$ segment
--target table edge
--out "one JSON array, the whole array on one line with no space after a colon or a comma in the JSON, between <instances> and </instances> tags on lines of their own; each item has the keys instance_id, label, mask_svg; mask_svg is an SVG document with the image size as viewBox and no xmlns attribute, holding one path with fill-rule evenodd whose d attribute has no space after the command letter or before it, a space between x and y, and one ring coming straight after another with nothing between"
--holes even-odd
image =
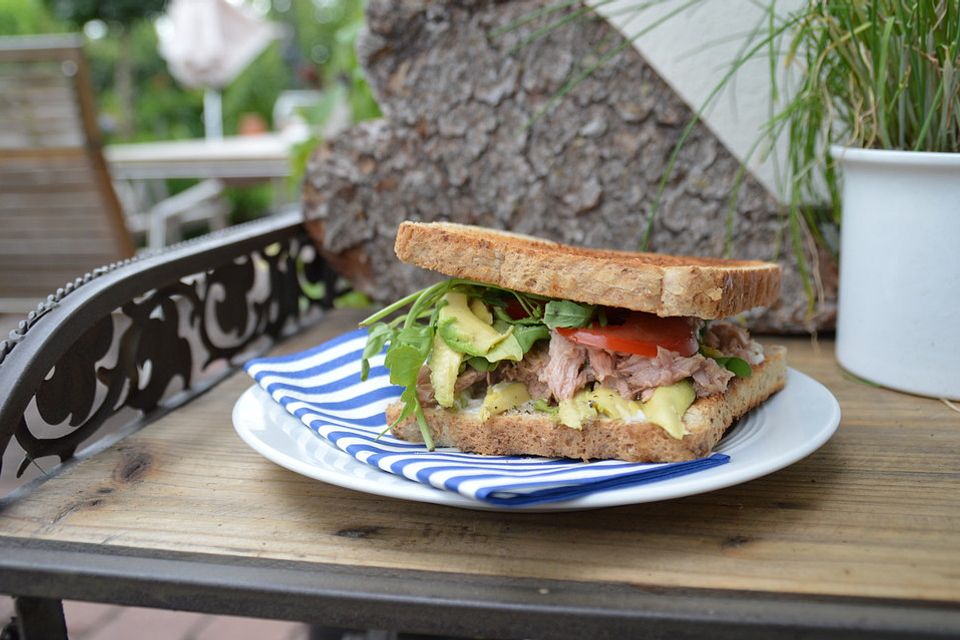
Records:
<instances>
[{"instance_id":1,"label":"table edge","mask_svg":"<svg viewBox=\"0 0 960 640\"><path fill-rule=\"evenodd\" d=\"M665 634L700 634L713 638L777 638L818 637L933 638L960 637L960 607L957 603L719 590L665 588L630 584L547 580L349 566L321 563L131 548L0 536L0 593L265 618L287 619L347 628L382 628L425 633L512 638L659 637Z\"/></svg>"}]
</instances>

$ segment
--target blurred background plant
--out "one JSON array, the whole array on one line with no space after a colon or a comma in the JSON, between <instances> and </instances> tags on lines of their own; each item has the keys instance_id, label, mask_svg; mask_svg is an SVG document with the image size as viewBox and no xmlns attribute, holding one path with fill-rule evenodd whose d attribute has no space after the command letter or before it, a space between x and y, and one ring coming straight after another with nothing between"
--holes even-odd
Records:
<instances>
[{"instance_id":1,"label":"blurred background plant","mask_svg":"<svg viewBox=\"0 0 960 640\"><path fill-rule=\"evenodd\" d=\"M808 265L806 255L818 256L818 247L837 258L841 212L841 177L829 152L831 145L884 149L949 152L960 152L960 4L955 0L806 0L786 3L775 0L755 0L765 16L758 23L733 36L741 42L739 52L717 76L716 83L702 103L693 105L694 115L677 140L650 211L644 212L647 228L644 249L676 160L693 130L729 87L735 90L738 72L753 60L765 60L769 71L769 120L757 123L756 140L746 157L741 157L741 169L730 195L729 216L734 214L740 185L752 157L772 157L777 170L779 195L784 206L784 233L807 290L812 313L821 294L816 265ZM554 108L573 88L645 34L708 0L638 0L618 4L607 16L651 14L650 18L625 35L625 41L598 50L592 59L573 69L562 87L544 109ZM576 0L554 0L542 8L490 35L494 37L516 28L538 16L556 14L556 18L520 43L519 48L592 15L615 0L596 0L581 8ZM786 156L777 158L778 141L785 141ZM728 231L734 227L728 216Z\"/></svg>"},{"instance_id":2,"label":"blurred background plant","mask_svg":"<svg viewBox=\"0 0 960 640\"><path fill-rule=\"evenodd\" d=\"M116 48L116 55L111 58L113 93L120 107L115 110L117 131L125 138L130 138L134 131L134 76L135 60L133 56L134 28L159 14L164 8L165 0L47 0L47 4L55 17L73 28L82 29L89 23L101 25L98 33L112 35L112 43Z\"/></svg>"},{"instance_id":3,"label":"blurred background plant","mask_svg":"<svg viewBox=\"0 0 960 640\"><path fill-rule=\"evenodd\" d=\"M66 30L65 26L55 19L40 0L0 0L0 35L24 35L61 32Z\"/></svg>"},{"instance_id":4,"label":"blurred background plant","mask_svg":"<svg viewBox=\"0 0 960 640\"><path fill-rule=\"evenodd\" d=\"M320 85L327 88L322 100L316 105L302 110L302 115L311 126L311 136L295 148L292 160L294 164L293 179L298 181L302 178L310 151L321 142L323 128L332 118L345 116L349 124L379 118L381 113L365 78L356 53L356 41L364 23L364 2L345 0L332 2L294 2L291 6L290 22L298 31L298 38L302 38L301 32L319 29L323 37L307 37L313 44L304 43L315 63ZM326 30L322 25L330 25Z\"/></svg>"},{"instance_id":5,"label":"blurred background plant","mask_svg":"<svg viewBox=\"0 0 960 640\"><path fill-rule=\"evenodd\" d=\"M164 9L165 0L0 0L0 35L26 35L80 30L85 36L102 130L108 144L198 138L203 136L203 91L181 87L171 76L159 51L155 21ZM381 115L359 66L353 44L363 24L363 2L352 0L252 0L244 3L285 27L289 36L270 45L223 92L224 134L236 135L246 114L253 114L272 128L275 104L283 92L291 90L322 90L321 104L299 110L312 132L308 140L296 146L292 157L294 180L300 181L309 151L321 140L323 128L332 117L345 119L347 124ZM275 200L271 183L229 188L227 194L233 207L233 223L264 215ZM174 194L194 183L187 179L168 182L169 191Z\"/></svg>"},{"instance_id":6,"label":"blurred background plant","mask_svg":"<svg viewBox=\"0 0 960 640\"><path fill-rule=\"evenodd\" d=\"M960 4L954 0L883 0L834 2L812 1L774 23L764 37L774 43L784 66L796 68L800 81L773 86L786 94L785 106L764 127L766 138L774 138L785 131L789 142L787 164L787 198L793 207L823 200L825 185L834 222L840 223L840 202L838 176L828 149L833 145L873 149L943 152L960 152Z\"/></svg>"},{"instance_id":7,"label":"blurred background plant","mask_svg":"<svg viewBox=\"0 0 960 640\"><path fill-rule=\"evenodd\" d=\"M839 253L836 231L841 225L841 175L829 149L834 145L859 148L913 151L960 152L960 4L955 0L808 0L795 9L778 15L776 2L769 2L767 27L753 32L745 47L746 55L766 56L771 70L771 102L780 106L761 128L757 146L767 154L781 137L786 138L786 157L783 163L781 195L788 210L787 221L794 250L812 305L818 293L816 268L807 266L802 249L806 237L835 256Z\"/></svg>"}]
</instances>

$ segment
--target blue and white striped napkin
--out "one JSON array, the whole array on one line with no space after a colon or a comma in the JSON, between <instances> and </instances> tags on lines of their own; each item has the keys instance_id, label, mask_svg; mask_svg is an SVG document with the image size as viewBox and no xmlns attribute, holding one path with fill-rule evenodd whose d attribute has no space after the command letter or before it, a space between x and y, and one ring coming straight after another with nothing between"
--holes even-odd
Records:
<instances>
[{"instance_id":1,"label":"blue and white striped napkin","mask_svg":"<svg viewBox=\"0 0 960 640\"><path fill-rule=\"evenodd\" d=\"M387 472L440 489L454 491L466 497L501 506L524 506L569 500L597 492L662 481L724 464L730 457L720 454L688 462L664 464L639 464L613 460L593 462L513 456L483 456L446 448L428 452L423 445L402 441L382 432L386 429L384 409L399 397L402 388L390 384L382 354L371 360L371 370L367 381L360 381L361 354L366 340L366 330L356 330L298 354L252 360L245 365L247 371L277 402L314 432L358 460Z\"/></svg>"}]
</instances>

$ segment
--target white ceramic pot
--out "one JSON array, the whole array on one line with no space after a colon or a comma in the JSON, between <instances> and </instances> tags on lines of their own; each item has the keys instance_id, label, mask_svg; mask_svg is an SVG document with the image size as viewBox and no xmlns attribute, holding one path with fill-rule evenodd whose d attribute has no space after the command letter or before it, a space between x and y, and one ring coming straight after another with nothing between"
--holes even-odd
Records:
<instances>
[{"instance_id":1,"label":"white ceramic pot","mask_svg":"<svg viewBox=\"0 0 960 640\"><path fill-rule=\"evenodd\" d=\"M960 399L960 153L937 153L873 150L835 147L830 150L839 163L843 177L843 211L840 256L840 276L836 347L839 364L854 374L884 386L927 396Z\"/></svg>"}]
</instances>

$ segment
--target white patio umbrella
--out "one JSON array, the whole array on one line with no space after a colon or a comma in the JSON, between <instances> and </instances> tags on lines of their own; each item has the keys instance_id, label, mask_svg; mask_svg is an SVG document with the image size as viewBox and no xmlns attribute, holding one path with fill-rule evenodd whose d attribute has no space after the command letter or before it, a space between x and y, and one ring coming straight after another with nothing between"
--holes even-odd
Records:
<instances>
[{"instance_id":1,"label":"white patio umbrella","mask_svg":"<svg viewBox=\"0 0 960 640\"><path fill-rule=\"evenodd\" d=\"M222 138L222 118L221 91L275 39L282 35L281 27L253 13L243 6L239 6L225 0L172 0L164 17L159 20L157 26L160 52L167 62L172 75L185 86L204 89L204 124L207 139Z\"/></svg>"}]
</instances>

